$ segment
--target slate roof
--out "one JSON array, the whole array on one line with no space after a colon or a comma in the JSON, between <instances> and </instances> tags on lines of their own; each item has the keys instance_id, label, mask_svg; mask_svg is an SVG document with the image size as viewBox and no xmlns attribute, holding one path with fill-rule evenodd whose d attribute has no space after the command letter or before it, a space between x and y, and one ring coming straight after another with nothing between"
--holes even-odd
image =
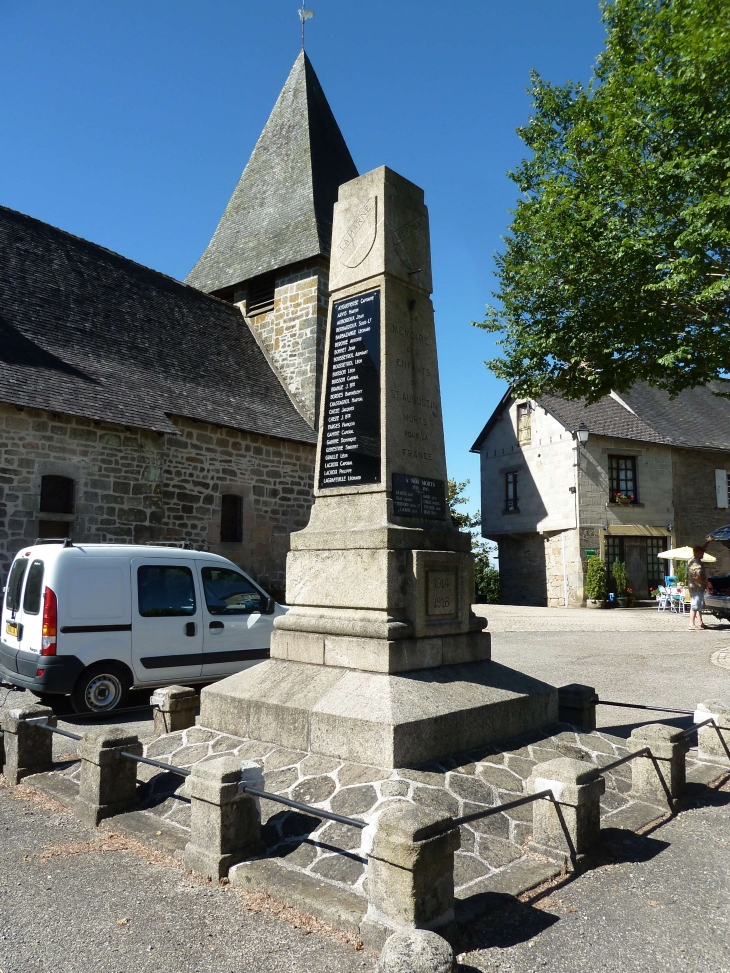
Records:
<instances>
[{"instance_id":1,"label":"slate roof","mask_svg":"<svg viewBox=\"0 0 730 973\"><path fill-rule=\"evenodd\" d=\"M168 417L175 415L285 439L314 443L317 437L296 410L263 355L238 308L116 254L21 213L0 206L0 401L165 432L178 432Z\"/></svg>"},{"instance_id":2,"label":"slate roof","mask_svg":"<svg viewBox=\"0 0 730 973\"><path fill-rule=\"evenodd\" d=\"M552 395L543 395L536 401L572 432L583 422L593 435L664 444L679 447L730 450L730 398L720 398L715 392L730 393L730 381L715 381L707 385L682 392L673 400L667 393L639 382L629 392L605 397L588 407L582 399L571 401ZM470 450L477 453L497 418L512 398L508 390Z\"/></svg>"},{"instance_id":3,"label":"slate roof","mask_svg":"<svg viewBox=\"0 0 730 973\"><path fill-rule=\"evenodd\" d=\"M185 281L209 294L256 276L330 251L333 211L340 185L356 177L358 172L312 66L306 54L301 51L207 248Z\"/></svg>"}]
</instances>

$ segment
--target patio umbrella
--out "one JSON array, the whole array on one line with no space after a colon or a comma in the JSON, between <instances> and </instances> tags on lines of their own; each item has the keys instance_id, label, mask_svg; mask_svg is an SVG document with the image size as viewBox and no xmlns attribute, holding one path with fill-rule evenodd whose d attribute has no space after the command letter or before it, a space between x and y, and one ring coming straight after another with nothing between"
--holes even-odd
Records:
<instances>
[{"instance_id":1,"label":"patio umbrella","mask_svg":"<svg viewBox=\"0 0 730 973\"><path fill-rule=\"evenodd\" d=\"M693 556L693 549L688 546L658 553L656 557L673 560L690 560ZM705 553L702 559L703 563L714 563L717 559L712 555Z\"/></svg>"}]
</instances>

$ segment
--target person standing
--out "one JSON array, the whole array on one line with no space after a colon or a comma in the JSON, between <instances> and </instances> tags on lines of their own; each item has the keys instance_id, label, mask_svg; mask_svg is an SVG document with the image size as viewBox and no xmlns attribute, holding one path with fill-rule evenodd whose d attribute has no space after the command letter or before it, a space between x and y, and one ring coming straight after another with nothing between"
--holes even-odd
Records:
<instances>
[{"instance_id":1,"label":"person standing","mask_svg":"<svg viewBox=\"0 0 730 973\"><path fill-rule=\"evenodd\" d=\"M696 545L693 549L693 556L687 563L687 580L690 596L690 629L694 630L696 628L703 629L707 628L702 619L702 611L704 607L704 594L708 584L702 559L704 555L704 548ZM696 625L698 619L700 624Z\"/></svg>"}]
</instances>

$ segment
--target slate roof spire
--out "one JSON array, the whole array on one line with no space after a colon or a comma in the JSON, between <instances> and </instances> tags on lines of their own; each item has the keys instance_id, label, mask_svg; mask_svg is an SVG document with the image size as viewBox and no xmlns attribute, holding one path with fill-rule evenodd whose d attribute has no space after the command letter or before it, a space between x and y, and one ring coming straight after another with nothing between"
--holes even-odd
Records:
<instances>
[{"instance_id":1,"label":"slate roof spire","mask_svg":"<svg viewBox=\"0 0 730 973\"><path fill-rule=\"evenodd\" d=\"M330 254L333 207L341 184L356 177L358 172L309 59L303 50L297 58L286 82L209 245L186 279L187 283L209 293L217 292L264 273L316 256Z\"/></svg>"}]
</instances>

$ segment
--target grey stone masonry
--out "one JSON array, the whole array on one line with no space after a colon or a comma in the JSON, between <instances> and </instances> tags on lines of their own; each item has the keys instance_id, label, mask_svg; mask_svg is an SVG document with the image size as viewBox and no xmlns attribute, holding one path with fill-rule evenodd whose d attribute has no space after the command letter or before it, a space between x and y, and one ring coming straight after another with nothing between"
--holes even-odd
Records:
<instances>
[{"instance_id":1,"label":"grey stone masonry","mask_svg":"<svg viewBox=\"0 0 730 973\"><path fill-rule=\"evenodd\" d=\"M375 973L451 973L454 969L454 952L449 943L434 932L416 929L395 933L387 940L376 967Z\"/></svg>"},{"instance_id":2,"label":"grey stone masonry","mask_svg":"<svg viewBox=\"0 0 730 973\"><path fill-rule=\"evenodd\" d=\"M261 836L261 820L258 800L243 790L244 783L263 790L263 775L260 767L255 761L242 761L229 755L197 763L186 783L186 791L191 800L191 836L184 852L184 861L187 868L197 874L215 881L226 877L231 866L247 859L262 856L265 852L265 846Z\"/></svg>"},{"instance_id":3,"label":"grey stone masonry","mask_svg":"<svg viewBox=\"0 0 730 973\"><path fill-rule=\"evenodd\" d=\"M79 743L78 753L81 759L80 789L75 805L75 812L79 818L89 824L96 826L104 819L134 809L137 803L137 762L122 755L122 750L140 757L143 753L143 746L137 736L115 726L89 731Z\"/></svg>"},{"instance_id":4,"label":"grey stone masonry","mask_svg":"<svg viewBox=\"0 0 730 973\"><path fill-rule=\"evenodd\" d=\"M314 446L175 417L170 418L178 434L129 429L88 419L0 403L0 572L4 577L16 552L40 536L39 521L59 523L59 536L67 529L74 542L113 543L182 542L217 553L237 563L278 600L283 600L286 558L290 532L305 526L313 497ZM74 507L72 515L40 511L41 478L46 475L60 475L74 480ZM242 509L241 541L221 541L222 495L240 496Z\"/></svg>"},{"instance_id":5,"label":"grey stone masonry","mask_svg":"<svg viewBox=\"0 0 730 973\"><path fill-rule=\"evenodd\" d=\"M584 732L592 732L596 730L596 706L598 698L595 688L578 684L571 684L558 689L559 721L575 726Z\"/></svg>"},{"instance_id":6,"label":"grey stone masonry","mask_svg":"<svg viewBox=\"0 0 730 973\"><path fill-rule=\"evenodd\" d=\"M156 736L189 728L195 725L195 718L199 703L199 696L194 688L177 685L173 685L156 690L150 698L150 704L153 708L154 720L154 731Z\"/></svg>"},{"instance_id":7,"label":"grey stone masonry","mask_svg":"<svg viewBox=\"0 0 730 973\"><path fill-rule=\"evenodd\" d=\"M4 734L4 757L3 774L11 784L18 784L24 777L51 770L53 765L52 753L53 733L26 721L35 718L46 717L49 726L56 726L56 721L51 709L42 705L31 704L20 708L14 708L3 714L2 723Z\"/></svg>"},{"instance_id":8,"label":"grey stone masonry","mask_svg":"<svg viewBox=\"0 0 730 973\"><path fill-rule=\"evenodd\" d=\"M698 729L698 748L700 757L715 762L730 764L730 756L728 752L730 748L730 700L724 699L710 699L698 704L694 717L694 721L697 725L713 717L716 727L711 725L704 726Z\"/></svg>"},{"instance_id":9,"label":"grey stone masonry","mask_svg":"<svg viewBox=\"0 0 730 973\"><path fill-rule=\"evenodd\" d=\"M429 929L450 937L454 928L454 855L460 846L460 836L451 816L441 811L398 803L383 810L363 833L362 849L368 856L368 910L361 926L361 935L366 947L379 948L392 931L411 928Z\"/></svg>"},{"instance_id":10,"label":"grey stone masonry","mask_svg":"<svg viewBox=\"0 0 730 973\"><path fill-rule=\"evenodd\" d=\"M646 747L650 748L654 761L649 756L639 757L631 761L632 779L631 793L636 800L665 807L669 802L668 789L671 799L680 797L686 788L686 765L685 756L689 749L689 742L681 729L663 724L649 724L634 729L629 739L629 750L635 752ZM662 775L661 780L657 768Z\"/></svg>"},{"instance_id":11,"label":"grey stone masonry","mask_svg":"<svg viewBox=\"0 0 730 973\"><path fill-rule=\"evenodd\" d=\"M559 809L559 813L554 803L546 799L533 802L533 848L546 854L550 857L580 856L591 850L599 842L600 830L600 800L605 791L605 778L596 775L600 767L587 761L563 757L535 765L527 782L527 793L533 794L546 790L551 790Z\"/></svg>"}]
</instances>

